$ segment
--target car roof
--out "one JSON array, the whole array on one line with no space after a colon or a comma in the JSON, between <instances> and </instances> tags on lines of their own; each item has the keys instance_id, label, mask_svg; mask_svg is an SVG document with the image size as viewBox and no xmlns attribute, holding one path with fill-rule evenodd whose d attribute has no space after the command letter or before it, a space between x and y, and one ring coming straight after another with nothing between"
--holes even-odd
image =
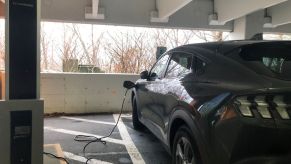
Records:
<instances>
[{"instance_id":1,"label":"car roof","mask_svg":"<svg viewBox=\"0 0 291 164\"><path fill-rule=\"evenodd\" d=\"M291 41L278 41L256 40L237 40L233 41L222 41L216 42L198 43L185 45L172 49L174 50L187 48L194 49L204 49L215 52L219 53L224 54L235 49L243 47L248 45L265 44L269 46L272 45L284 44L288 44L288 46L291 46Z\"/></svg>"}]
</instances>

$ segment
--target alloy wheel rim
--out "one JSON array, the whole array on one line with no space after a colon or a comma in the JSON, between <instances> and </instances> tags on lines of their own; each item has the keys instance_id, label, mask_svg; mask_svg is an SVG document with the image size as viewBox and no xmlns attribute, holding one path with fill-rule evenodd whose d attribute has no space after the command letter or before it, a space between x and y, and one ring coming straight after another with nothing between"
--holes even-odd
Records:
<instances>
[{"instance_id":1,"label":"alloy wheel rim","mask_svg":"<svg viewBox=\"0 0 291 164\"><path fill-rule=\"evenodd\" d=\"M175 156L176 156L176 164L193 164L197 163L195 161L194 152L192 146L190 142L187 138L183 137L182 137L178 140L177 144Z\"/></svg>"}]
</instances>

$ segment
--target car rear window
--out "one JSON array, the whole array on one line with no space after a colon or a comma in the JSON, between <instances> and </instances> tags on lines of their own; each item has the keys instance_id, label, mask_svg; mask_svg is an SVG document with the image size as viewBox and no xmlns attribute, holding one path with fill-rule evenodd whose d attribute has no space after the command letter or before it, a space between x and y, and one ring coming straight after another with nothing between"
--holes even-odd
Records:
<instances>
[{"instance_id":1,"label":"car rear window","mask_svg":"<svg viewBox=\"0 0 291 164\"><path fill-rule=\"evenodd\" d=\"M238 56L243 60L240 62L249 68L260 74L271 77L284 80L291 80L291 43L289 42L287 43L279 42L277 43L263 43L250 45L243 47L239 50Z\"/></svg>"}]
</instances>

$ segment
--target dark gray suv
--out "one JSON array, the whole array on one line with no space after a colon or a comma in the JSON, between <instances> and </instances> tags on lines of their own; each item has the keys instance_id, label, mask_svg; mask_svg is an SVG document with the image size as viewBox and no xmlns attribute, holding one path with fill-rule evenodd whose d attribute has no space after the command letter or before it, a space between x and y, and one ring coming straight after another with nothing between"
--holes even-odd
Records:
<instances>
[{"instance_id":1,"label":"dark gray suv","mask_svg":"<svg viewBox=\"0 0 291 164\"><path fill-rule=\"evenodd\" d=\"M287 41L230 41L226 42L217 42L186 45L175 48L163 54L149 72L145 71L141 73L141 79L137 81L132 92L133 120L134 129L140 129L147 127L156 137L161 140L173 158L173 163L182 163L225 164L233 163L242 164L248 163L261 164L278 163L291 164L291 140L291 42Z\"/></svg>"}]
</instances>

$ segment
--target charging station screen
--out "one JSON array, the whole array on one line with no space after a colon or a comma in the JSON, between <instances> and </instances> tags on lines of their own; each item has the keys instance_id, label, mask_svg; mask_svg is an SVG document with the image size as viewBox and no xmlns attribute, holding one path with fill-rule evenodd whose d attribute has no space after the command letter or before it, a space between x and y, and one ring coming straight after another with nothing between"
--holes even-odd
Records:
<instances>
[{"instance_id":1,"label":"charging station screen","mask_svg":"<svg viewBox=\"0 0 291 164\"><path fill-rule=\"evenodd\" d=\"M36 0L10 0L9 3L9 99L35 99L36 97L37 61L37 11Z\"/></svg>"}]
</instances>

